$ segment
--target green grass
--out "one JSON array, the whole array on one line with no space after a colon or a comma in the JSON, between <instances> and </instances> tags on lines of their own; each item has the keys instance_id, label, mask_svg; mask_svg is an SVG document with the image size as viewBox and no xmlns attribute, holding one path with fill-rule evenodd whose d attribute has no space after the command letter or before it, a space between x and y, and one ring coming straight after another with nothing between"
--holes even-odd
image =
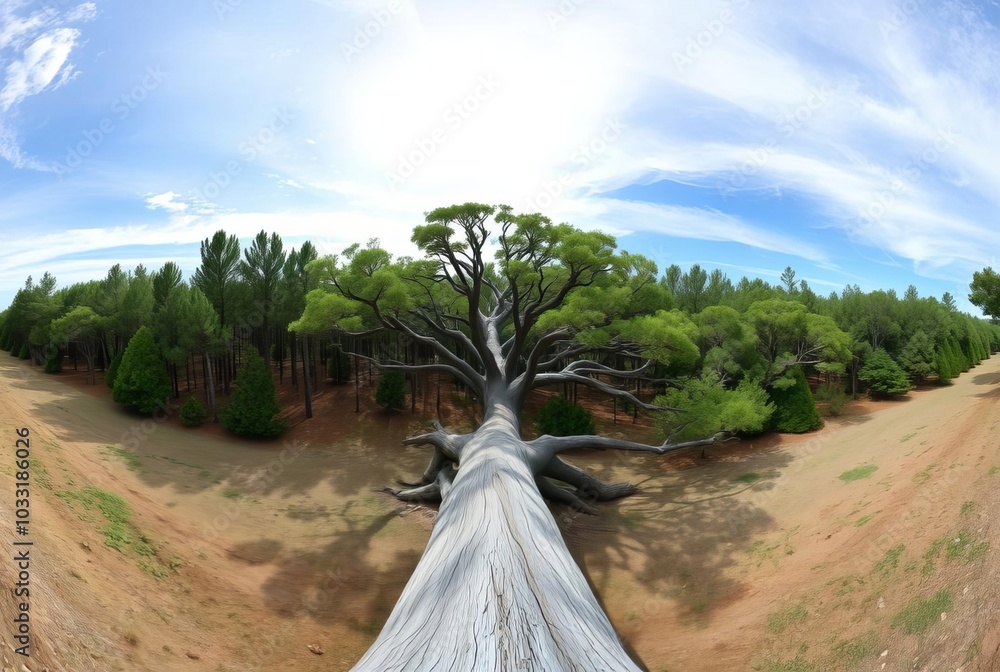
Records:
<instances>
[{"instance_id":1,"label":"green grass","mask_svg":"<svg viewBox=\"0 0 1000 672\"><path fill-rule=\"evenodd\" d=\"M833 654L840 666L855 670L865 658L877 651L878 642L876 633L870 632L861 638L852 640L841 640L832 649Z\"/></svg>"},{"instance_id":2,"label":"green grass","mask_svg":"<svg viewBox=\"0 0 1000 672\"><path fill-rule=\"evenodd\" d=\"M914 474L913 481L915 484L920 485L931 479L931 472L937 467L936 463L931 463L924 469Z\"/></svg>"},{"instance_id":3,"label":"green grass","mask_svg":"<svg viewBox=\"0 0 1000 672\"><path fill-rule=\"evenodd\" d=\"M902 437L899 441L900 443L905 442L916 436L916 432L913 432Z\"/></svg>"},{"instance_id":4,"label":"green grass","mask_svg":"<svg viewBox=\"0 0 1000 672\"><path fill-rule=\"evenodd\" d=\"M901 544L886 551L883 557L874 567L872 572L881 574L883 577L887 577L899 564L900 557L905 549L905 545Z\"/></svg>"},{"instance_id":5,"label":"green grass","mask_svg":"<svg viewBox=\"0 0 1000 672\"><path fill-rule=\"evenodd\" d=\"M757 473L752 472L748 472L735 477L731 479L733 482L740 483L751 484L764 477Z\"/></svg>"},{"instance_id":6,"label":"green grass","mask_svg":"<svg viewBox=\"0 0 1000 672\"><path fill-rule=\"evenodd\" d=\"M988 474L990 476L996 475L996 474L1000 473L1000 466L994 466L989 469Z\"/></svg>"},{"instance_id":7,"label":"green grass","mask_svg":"<svg viewBox=\"0 0 1000 672\"><path fill-rule=\"evenodd\" d=\"M231 499L237 499L241 497L241 493L238 491L230 488L226 488L228 489L223 490L222 495L223 497Z\"/></svg>"},{"instance_id":8,"label":"green grass","mask_svg":"<svg viewBox=\"0 0 1000 672\"><path fill-rule=\"evenodd\" d=\"M38 459L37 455L31 459L30 468L31 476L32 480L36 482L45 489L52 490L51 476L42 462Z\"/></svg>"},{"instance_id":9,"label":"green grass","mask_svg":"<svg viewBox=\"0 0 1000 672\"><path fill-rule=\"evenodd\" d=\"M80 518L85 521L100 524L98 512L107 524L101 531L105 538L105 545L124 554L131 552L139 557L139 564L141 568L159 578L166 576L166 569L155 559L158 551L153 541L143 533L131 520L132 514L127 501L119 495L93 487L87 487L77 490L56 492L56 496L63 500L70 508L75 510Z\"/></svg>"},{"instance_id":10,"label":"green grass","mask_svg":"<svg viewBox=\"0 0 1000 672\"><path fill-rule=\"evenodd\" d=\"M874 465L865 465L843 472L838 478L846 483L848 483L871 476L879 468Z\"/></svg>"},{"instance_id":11,"label":"green grass","mask_svg":"<svg viewBox=\"0 0 1000 672\"><path fill-rule=\"evenodd\" d=\"M960 514L965 515L972 512L974 506L974 502L970 501L966 501L961 504Z\"/></svg>"},{"instance_id":12,"label":"green grass","mask_svg":"<svg viewBox=\"0 0 1000 672\"><path fill-rule=\"evenodd\" d=\"M856 527L860 527L864 525L871 520L874 516L874 514L870 514L858 519L855 524Z\"/></svg>"},{"instance_id":13,"label":"green grass","mask_svg":"<svg viewBox=\"0 0 1000 672\"><path fill-rule=\"evenodd\" d=\"M112 456L119 461L123 462L129 470L136 472L140 472L142 468L142 463L136 455L130 451L121 447L113 445L106 445L104 449L99 451L103 454Z\"/></svg>"},{"instance_id":14,"label":"green grass","mask_svg":"<svg viewBox=\"0 0 1000 672\"><path fill-rule=\"evenodd\" d=\"M806 619L808 615L807 611L801 603L775 612L768 615L767 620L767 630L777 635L783 632L790 626Z\"/></svg>"},{"instance_id":15,"label":"green grass","mask_svg":"<svg viewBox=\"0 0 1000 672\"><path fill-rule=\"evenodd\" d=\"M940 619L940 614L947 611L951 606L950 590L942 589L934 597L925 599L921 598L914 598L893 617L892 624L893 629L902 629L905 634L917 634L925 632L930 626Z\"/></svg>"}]
</instances>

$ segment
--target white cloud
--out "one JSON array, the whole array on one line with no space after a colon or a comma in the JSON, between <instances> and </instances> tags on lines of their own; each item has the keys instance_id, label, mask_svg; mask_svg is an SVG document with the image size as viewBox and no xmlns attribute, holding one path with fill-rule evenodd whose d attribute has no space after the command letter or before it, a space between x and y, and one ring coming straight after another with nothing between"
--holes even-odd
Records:
<instances>
[{"instance_id":1,"label":"white cloud","mask_svg":"<svg viewBox=\"0 0 1000 672\"><path fill-rule=\"evenodd\" d=\"M60 28L37 39L26 49L21 60L16 60L7 65L4 89L0 90L0 107L5 111L28 96L35 95L49 87L63 68L80 33L76 29Z\"/></svg>"},{"instance_id":2,"label":"white cloud","mask_svg":"<svg viewBox=\"0 0 1000 672\"><path fill-rule=\"evenodd\" d=\"M171 191L160 194L146 197L147 208L152 209L162 209L174 212L182 212L188 209L189 204L178 200L179 195Z\"/></svg>"}]
</instances>

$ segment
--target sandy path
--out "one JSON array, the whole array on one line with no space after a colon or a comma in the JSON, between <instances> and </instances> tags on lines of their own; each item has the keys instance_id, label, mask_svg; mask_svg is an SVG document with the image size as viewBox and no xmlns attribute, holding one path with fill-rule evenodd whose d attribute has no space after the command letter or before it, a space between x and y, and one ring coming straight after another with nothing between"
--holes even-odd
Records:
<instances>
[{"instance_id":1,"label":"sandy path","mask_svg":"<svg viewBox=\"0 0 1000 672\"><path fill-rule=\"evenodd\" d=\"M911 393L909 401L879 404L879 412L834 422L817 434L714 450L708 461L590 453L572 458L608 478L646 480L641 494L589 517L556 510L574 555L580 560L626 642L651 670L1000 669L989 661L1000 644L996 513L1000 475L988 475L999 462L995 428L1000 419L1000 358L993 358L943 389ZM324 424L302 425L291 434L305 442L247 444L127 416L100 395L83 394L9 357L0 357L0 436L13 438L13 426L31 426L34 454L49 474L50 488L36 487L31 495L38 563L32 568L35 654L27 667L74 670L347 670L376 634L418 558L430 525L425 511L399 516L396 505L371 490L420 469L425 454L397 443L416 420L326 412ZM126 497L138 528L159 546L158 559L180 563L159 580L143 569L139 558L107 548L97 523L85 521L55 493L76 490L90 484ZM950 589L949 615L922 635L907 635L892 627L892 618L912 596L934 595L941 588ZM944 549L928 574L924 557L935 540L961 532L993 546L982 558L948 561ZM13 471L4 464L0 475L2 532L12 538ZM866 464L878 467L870 476L846 484L837 477ZM873 571L888 550L902 546L897 559ZM3 562L0 577L11 578L11 562ZM321 645L325 655L309 653L308 644ZM5 623L13 603L1 601ZM10 645L9 627L0 634Z\"/></svg>"}]
</instances>

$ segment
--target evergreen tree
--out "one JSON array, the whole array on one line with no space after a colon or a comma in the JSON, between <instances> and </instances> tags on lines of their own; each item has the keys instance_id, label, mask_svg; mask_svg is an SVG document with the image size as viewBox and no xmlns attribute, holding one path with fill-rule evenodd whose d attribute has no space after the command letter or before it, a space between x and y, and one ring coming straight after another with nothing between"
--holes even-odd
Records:
<instances>
[{"instance_id":1,"label":"evergreen tree","mask_svg":"<svg viewBox=\"0 0 1000 672\"><path fill-rule=\"evenodd\" d=\"M544 404L538 411L537 428L539 434L564 437L591 434L595 433L595 424L591 413L561 395L557 395Z\"/></svg>"},{"instance_id":2,"label":"evergreen tree","mask_svg":"<svg viewBox=\"0 0 1000 672\"><path fill-rule=\"evenodd\" d=\"M264 361L255 350L249 350L250 357L237 376L231 401L220 415L221 423L228 429L241 436L268 438L281 434L285 429L285 423L275 418L280 409L270 371Z\"/></svg>"},{"instance_id":3,"label":"evergreen tree","mask_svg":"<svg viewBox=\"0 0 1000 672\"><path fill-rule=\"evenodd\" d=\"M908 392L910 388L909 378L906 373L889 355L883 348L878 348L870 356L858 374L859 380L868 384L871 392L874 396L892 397Z\"/></svg>"},{"instance_id":4,"label":"evergreen tree","mask_svg":"<svg viewBox=\"0 0 1000 672\"><path fill-rule=\"evenodd\" d=\"M923 330L917 330L910 338L899 354L898 362L902 368L915 382L919 382L935 371L935 351L933 341Z\"/></svg>"},{"instance_id":5,"label":"evergreen tree","mask_svg":"<svg viewBox=\"0 0 1000 672\"><path fill-rule=\"evenodd\" d=\"M770 399L775 408L771 421L771 427L779 432L800 433L812 431L821 427L823 423L803 371L799 366L788 369L783 377L776 381L770 392Z\"/></svg>"},{"instance_id":6,"label":"evergreen tree","mask_svg":"<svg viewBox=\"0 0 1000 672\"><path fill-rule=\"evenodd\" d=\"M381 376L376 390L375 399L376 403L388 410L396 410L404 408L406 389L405 378L402 372L396 371L384 371Z\"/></svg>"},{"instance_id":7,"label":"evergreen tree","mask_svg":"<svg viewBox=\"0 0 1000 672\"><path fill-rule=\"evenodd\" d=\"M117 372L112 390L112 397L118 403L131 410L145 414L151 413L170 396L171 388L164 361L161 356L150 329L144 326L138 330L128 343Z\"/></svg>"}]
</instances>

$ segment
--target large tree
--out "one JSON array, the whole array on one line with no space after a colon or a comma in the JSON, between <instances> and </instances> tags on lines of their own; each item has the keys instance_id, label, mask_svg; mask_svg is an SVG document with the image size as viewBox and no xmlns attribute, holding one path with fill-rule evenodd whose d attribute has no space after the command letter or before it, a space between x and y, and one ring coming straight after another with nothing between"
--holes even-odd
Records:
<instances>
[{"instance_id":1,"label":"large tree","mask_svg":"<svg viewBox=\"0 0 1000 672\"><path fill-rule=\"evenodd\" d=\"M404 500L442 499L435 527L423 556L379 636L355 670L484 670L488 669L637 670L568 550L544 499L592 511L590 503L634 494L635 485L603 483L560 457L566 450L593 448L660 453L683 446L711 444L715 437L678 444L649 445L599 436L521 438L521 411L533 388L570 383L584 385L648 409L658 409L633 395L634 379L647 373L639 353L667 357L682 334L667 311L644 318L645 330L631 329L635 299L647 311L648 288L656 285L656 268L642 257L616 253L613 237L553 223L541 215L516 215L509 208L470 203L432 210L411 237L426 258L395 260L375 243L350 249L343 258L324 262L326 289L311 291L303 318L292 330L314 330L319 319L347 330L378 328L394 332L436 354L433 362L412 364L381 359L376 363L385 371L429 371L447 374L470 388L483 405L483 421L475 432L455 435L443 428L404 440L405 445L430 445L434 455L418 484L394 494ZM492 235L497 249L494 263L487 258ZM667 320L667 327L656 328L655 320Z\"/></svg>"}]
</instances>

